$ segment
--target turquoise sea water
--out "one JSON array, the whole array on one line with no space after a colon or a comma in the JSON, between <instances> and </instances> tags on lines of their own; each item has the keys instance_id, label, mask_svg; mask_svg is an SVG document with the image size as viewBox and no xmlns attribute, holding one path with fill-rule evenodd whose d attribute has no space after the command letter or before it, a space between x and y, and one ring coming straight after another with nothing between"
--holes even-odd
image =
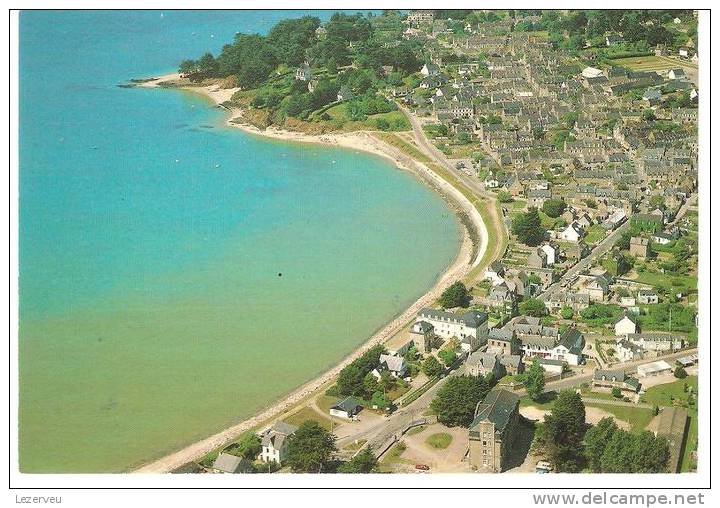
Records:
<instances>
[{"instance_id":1,"label":"turquoise sea water","mask_svg":"<svg viewBox=\"0 0 720 508\"><path fill-rule=\"evenodd\" d=\"M171 71L182 58L217 50L237 32L265 32L279 19L304 14L295 12L129 12L22 12L20 16L20 465L23 472L120 472L206 436L248 416L334 364L425 291L452 260L458 249L459 227L438 196L382 159L353 151L269 141L222 127L224 115L201 98L176 91L117 88L124 80ZM331 12L313 13L327 19Z\"/></svg>"}]
</instances>

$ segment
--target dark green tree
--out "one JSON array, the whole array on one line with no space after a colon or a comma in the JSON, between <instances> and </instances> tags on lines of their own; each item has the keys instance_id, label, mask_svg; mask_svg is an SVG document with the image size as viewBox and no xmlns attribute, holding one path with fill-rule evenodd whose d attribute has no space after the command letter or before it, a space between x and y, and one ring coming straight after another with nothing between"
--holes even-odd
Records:
<instances>
[{"instance_id":1,"label":"dark green tree","mask_svg":"<svg viewBox=\"0 0 720 508\"><path fill-rule=\"evenodd\" d=\"M585 407L579 394L573 391L565 390L560 393L554 403L550 414L545 416L545 440L549 457L558 472L576 472L581 470L583 461L582 450L582 444L587 427L585 420Z\"/></svg>"},{"instance_id":2,"label":"dark green tree","mask_svg":"<svg viewBox=\"0 0 720 508\"><path fill-rule=\"evenodd\" d=\"M602 472L602 457L607 446L613 435L618 429L613 417L605 417L598 422L598 424L588 429L585 435L585 455L590 469L594 472Z\"/></svg>"},{"instance_id":3,"label":"dark green tree","mask_svg":"<svg viewBox=\"0 0 720 508\"><path fill-rule=\"evenodd\" d=\"M531 207L528 211L515 217L512 222L512 231L518 238L521 242L529 246L534 246L538 245L544 240L546 232L542 225L538 211L535 207Z\"/></svg>"},{"instance_id":4,"label":"dark green tree","mask_svg":"<svg viewBox=\"0 0 720 508\"><path fill-rule=\"evenodd\" d=\"M425 374L429 377L435 377L440 375L444 372L444 368L440 362L435 357L431 355L423 362L422 369Z\"/></svg>"},{"instance_id":5,"label":"dark green tree","mask_svg":"<svg viewBox=\"0 0 720 508\"><path fill-rule=\"evenodd\" d=\"M523 375L523 383L529 397L533 400L537 400L544 391L545 383L545 371L539 364L537 361L533 361L532 365L528 369Z\"/></svg>"},{"instance_id":6,"label":"dark green tree","mask_svg":"<svg viewBox=\"0 0 720 508\"><path fill-rule=\"evenodd\" d=\"M445 308L462 307L468 307L470 300L470 296L466 286L462 282L458 281L453 284L443 292L439 300L440 305Z\"/></svg>"},{"instance_id":7,"label":"dark green tree","mask_svg":"<svg viewBox=\"0 0 720 508\"><path fill-rule=\"evenodd\" d=\"M556 218L563 214L566 208L566 204L564 200L560 199L547 199L543 204L542 209L545 214L552 218Z\"/></svg>"},{"instance_id":8,"label":"dark green tree","mask_svg":"<svg viewBox=\"0 0 720 508\"><path fill-rule=\"evenodd\" d=\"M473 419L476 405L487 396L489 388L484 378L463 375L455 377L450 377L440 389L431 404L431 408L437 416L440 423L450 427L459 426L468 427Z\"/></svg>"},{"instance_id":9,"label":"dark green tree","mask_svg":"<svg viewBox=\"0 0 720 508\"><path fill-rule=\"evenodd\" d=\"M337 450L335 443L335 436L321 426L315 421L310 420L303 422L289 441L286 462L294 472L301 473L320 473L327 471L327 467L330 463L333 455Z\"/></svg>"},{"instance_id":10,"label":"dark green tree","mask_svg":"<svg viewBox=\"0 0 720 508\"><path fill-rule=\"evenodd\" d=\"M365 474L377 472L378 461L370 447L366 447L349 461L344 463L338 467L338 473L353 474Z\"/></svg>"},{"instance_id":11,"label":"dark green tree","mask_svg":"<svg viewBox=\"0 0 720 508\"><path fill-rule=\"evenodd\" d=\"M543 301L535 298L529 298L520 303L520 310L521 314L526 315L537 317L541 317L547 315L548 311Z\"/></svg>"}]
</instances>

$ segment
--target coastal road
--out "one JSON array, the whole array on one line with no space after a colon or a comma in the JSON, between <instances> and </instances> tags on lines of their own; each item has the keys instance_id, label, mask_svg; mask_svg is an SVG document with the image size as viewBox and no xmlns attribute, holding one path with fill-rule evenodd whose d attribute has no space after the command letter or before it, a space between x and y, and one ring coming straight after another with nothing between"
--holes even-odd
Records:
<instances>
[{"instance_id":1,"label":"coastal road","mask_svg":"<svg viewBox=\"0 0 720 508\"><path fill-rule=\"evenodd\" d=\"M492 223L485 226L492 232L497 240L492 251L487 259L487 264L502 257L503 253L501 249L502 245L500 238L507 234L503 218L494 205L496 198L494 194L487 191L477 178L472 177L457 169L453 165L427 138L417 117L401 104L397 103L399 110L403 113L410 123L416 145L430 160L441 166L468 188L478 199L488 203L487 210L492 219Z\"/></svg>"}]
</instances>

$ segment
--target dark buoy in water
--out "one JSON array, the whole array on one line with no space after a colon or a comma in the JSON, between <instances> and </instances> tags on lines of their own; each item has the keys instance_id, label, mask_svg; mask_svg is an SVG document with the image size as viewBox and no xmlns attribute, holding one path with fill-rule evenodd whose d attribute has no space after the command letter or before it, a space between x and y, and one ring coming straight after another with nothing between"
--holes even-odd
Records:
<instances>
[{"instance_id":1,"label":"dark buoy in water","mask_svg":"<svg viewBox=\"0 0 720 508\"><path fill-rule=\"evenodd\" d=\"M282 277L282 273L280 271L278 274L278 277Z\"/></svg>"}]
</instances>

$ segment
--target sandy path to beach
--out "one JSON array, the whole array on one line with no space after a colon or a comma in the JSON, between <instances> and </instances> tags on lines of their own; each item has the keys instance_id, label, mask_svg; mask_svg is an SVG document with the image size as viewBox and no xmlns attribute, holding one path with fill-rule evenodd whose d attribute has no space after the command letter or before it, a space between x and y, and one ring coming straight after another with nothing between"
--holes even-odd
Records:
<instances>
[{"instance_id":1,"label":"sandy path to beach","mask_svg":"<svg viewBox=\"0 0 720 508\"><path fill-rule=\"evenodd\" d=\"M423 164L417 162L398 150L388 145L366 132L358 132L337 134L311 135L274 129L260 130L252 126L230 122L240 111L229 110L228 125L255 134L290 141L335 145L368 152L388 158L399 168L412 172L452 201L453 205L460 208L469 218L479 235L479 244L475 250L465 227L459 254L453 263L439 279L434 287L393 320L378 331L371 338L327 372L303 385L280 400L272 404L264 411L216 434L136 469L136 473L167 473L189 462L199 459L208 453L231 442L243 433L258 426L269 424L300 403L315 395L335 378L342 369L374 345L386 342L411 321L422 308L432 305L449 285L466 276L481 260L487 248L487 229L475 207L455 188ZM219 104L228 100L237 89L221 89L214 85L205 87L187 86L181 87L202 94ZM164 81L176 81L181 78L177 73L138 84L141 88L156 88Z\"/></svg>"}]
</instances>

